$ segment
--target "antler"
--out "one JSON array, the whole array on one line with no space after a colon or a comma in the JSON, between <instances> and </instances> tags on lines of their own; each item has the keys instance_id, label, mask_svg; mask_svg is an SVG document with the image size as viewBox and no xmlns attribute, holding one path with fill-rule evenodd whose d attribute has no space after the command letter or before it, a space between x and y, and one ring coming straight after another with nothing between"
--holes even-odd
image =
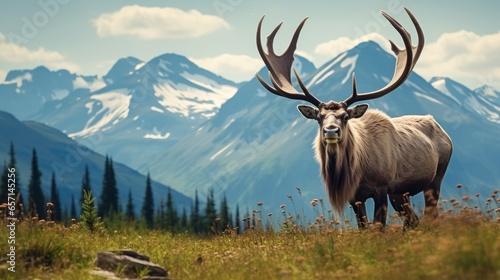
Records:
<instances>
[{"instance_id":1,"label":"antler","mask_svg":"<svg viewBox=\"0 0 500 280\"><path fill-rule=\"evenodd\" d=\"M406 49L400 49L390 40L392 50L396 56L396 67L394 75L391 81L383 88L376 91L360 94L357 93L356 85L356 81L354 73L352 75L352 80L353 90L352 95L343 102L347 107L354 103L354 102L378 98L392 91L402 84L407 79L416 63L422 51L424 44L424 36L421 28L413 14L405 7L405 10L411 19L417 31L418 37L418 42L417 46L413 46L411 42L411 36L402 26L402 25L389 15L383 11L382 14L401 35Z\"/></svg>"},{"instance_id":2,"label":"antler","mask_svg":"<svg viewBox=\"0 0 500 280\"><path fill-rule=\"evenodd\" d=\"M262 49L261 36L261 27L264 17L264 15L259 22L256 39L258 51L269 71L270 80L274 87L272 87L268 84L256 73L256 77L267 90L277 95L291 99L302 100L311 103L317 107L321 102L310 93L300 78L294 67L293 70L295 76L303 93L298 92L293 86L291 80L291 71L298 39L301 30L307 18L307 17L300 23L296 30L288 47L281 55L277 55L274 53L273 44L274 38L282 24L281 22L267 37L267 53Z\"/></svg>"}]
</instances>

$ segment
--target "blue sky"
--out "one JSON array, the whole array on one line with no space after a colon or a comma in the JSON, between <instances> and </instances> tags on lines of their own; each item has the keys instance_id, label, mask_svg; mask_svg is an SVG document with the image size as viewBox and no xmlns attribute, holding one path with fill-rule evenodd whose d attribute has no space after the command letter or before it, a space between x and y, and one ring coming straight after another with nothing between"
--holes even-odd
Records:
<instances>
[{"instance_id":1,"label":"blue sky","mask_svg":"<svg viewBox=\"0 0 500 280\"><path fill-rule=\"evenodd\" d=\"M285 47L298 23L305 17L309 17L298 44L298 52L309 58L318 66L361 41L370 39L386 45L386 38L391 38L401 46L401 38L380 14L381 9L387 11L404 25L414 35L414 29L401 6L407 6L419 20L426 36L426 46L415 71L427 79L433 76L448 76L472 88L487 84L500 88L500 1L444 1L416 0L408 1L392 0L358 1L304 1L222 0L198 1L110 1L44 0L34 1L20 0L16 1L3 1L0 5L0 80L4 78L8 71L14 69L30 69L42 64L53 70L64 68L76 73L88 75L104 75L118 58L133 56L145 61L164 53L178 53L188 57L201 66L235 81L241 81L251 79L254 72L263 66L255 47L255 34L257 23L262 15L266 15L262 33L267 35L278 22L285 21L276 40L277 51Z\"/></svg>"}]
</instances>

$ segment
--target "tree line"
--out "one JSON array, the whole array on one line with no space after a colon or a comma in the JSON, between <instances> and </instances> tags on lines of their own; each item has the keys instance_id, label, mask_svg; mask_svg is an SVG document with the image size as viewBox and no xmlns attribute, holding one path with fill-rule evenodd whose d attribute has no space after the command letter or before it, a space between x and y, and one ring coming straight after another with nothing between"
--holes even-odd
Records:
<instances>
[{"instance_id":1,"label":"tree line","mask_svg":"<svg viewBox=\"0 0 500 280\"><path fill-rule=\"evenodd\" d=\"M96 199L97 205L92 201L92 207L96 207L98 216L103 220L105 225L112 226L123 223L133 224L137 226L142 226L148 229L156 229L174 232L191 232L197 234L219 233L229 229L239 232L245 228L250 228L255 222L246 218L242 229L238 204L234 216L232 215L227 200L224 195L217 206L213 189L209 190L204 205L201 201L197 190L190 209L183 209L179 211L175 204L170 187L165 198L161 199L159 205L155 205L154 195L151 183L150 173L146 175L144 198L139 212L135 210L137 206L133 204L132 191L129 189L125 208L119 198L119 193L112 158L105 156L104 169L101 194ZM4 162L0 185L0 204L6 203L8 195L8 179L9 169L16 168L16 177L17 185L16 189L17 213L19 220L32 219L39 220L43 219L56 222L75 222L80 219L77 211L83 213L82 205L85 193L91 193L92 189L88 165L85 165L79 197L75 201L75 194L71 195L70 210L62 206L55 174L52 172L50 183L50 196L46 197L42 188L42 174L39 167L36 149L32 150L31 173L28 185L28 196L25 202L20 189L19 180L19 172L16 166L15 152L13 143L11 141L9 154L10 158L9 162ZM246 216L250 216L247 209Z\"/></svg>"}]
</instances>

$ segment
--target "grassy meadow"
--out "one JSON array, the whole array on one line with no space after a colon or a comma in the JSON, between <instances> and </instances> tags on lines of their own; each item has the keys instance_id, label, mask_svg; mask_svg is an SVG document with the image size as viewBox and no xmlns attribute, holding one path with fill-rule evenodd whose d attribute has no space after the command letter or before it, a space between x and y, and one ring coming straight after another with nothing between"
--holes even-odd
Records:
<instances>
[{"instance_id":1,"label":"grassy meadow","mask_svg":"<svg viewBox=\"0 0 500 280\"><path fill-rule=\"evenodd\" d=\"M16 273L8 271L7 257L9 232L6 228L7 221L1 220L0 275L1 279L104 279L90 274L95 257L98 251L129 248L149 256L153 262L167 269L172 279L391 279L500 279L500 212L498 199L493 193L487 202L465 196L459 200L441 200L441 218L432 222L424 222L415 229L404 230L400 219L393 215L389 219L389 225L382 229L374 224L364 231L352 228L345 222L321 215L306 225L288 212L279 217L264 216L255 227L241 234L231 229L208 236L147 230L132 224L125 224L114 229L101 229L91 232L80 221L67 225L35 220L18 223L16 230ZM263 225L271 221L278 226L272 230L266 230Z\"/></svg>"}]
</instances>

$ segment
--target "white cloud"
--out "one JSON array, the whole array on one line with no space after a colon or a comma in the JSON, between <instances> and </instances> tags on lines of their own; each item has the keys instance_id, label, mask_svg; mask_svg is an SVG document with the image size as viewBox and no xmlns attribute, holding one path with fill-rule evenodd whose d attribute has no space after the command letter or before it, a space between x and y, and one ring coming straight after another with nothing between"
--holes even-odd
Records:
<instances>
[{"instance_id":1,"label":"white cloud","mask_svg":"<svg viewBox=\"0 0 500 280\"><path fill-rule=\"evenodd\" d=\"M500 31L496 33L483 35L478 35L472 32L462 30L452 33L446 33L440 36L436 42L428 43L425 47L415 70L426 78L434 76L443 76L450 77L460 82L472 87L488 84L498 88L500 85Z\"/></svg>"},{"instance_id":2,"label":"white cloud","mask_svg":"<svg viewBox=\"0 0 500 280\"><path fill-rule=\"evenodd\" d=\"M260 68L264 66L264 64L261 59L254 58L247 55L224 54L214 57L202 58L198 59L194 58L189 58L199 66L206 69L218 74L228 79L239 82L240 81L245 81L251 79L256 72L260 70Z\"/></svg>"},{"instance_id":3,"label":"white cloud","mask_svg":"<svg viewBox=\"0 0 500 280\"><path fill-rule=\"evenodd\" d=\"M73 82L73 87L74 89L83 88L85 89L86 88L90 90L91 91L95 91L104 87L105 86L106 86L105 82L103 81L101 77L95 79L89 82L88 82L81 77L76 77L76 78Z\"/></svg>"},{"instance_id":4,"label":"white cloud","mask_svg":"<svg viewBox=\"0 0 500 280\"><path fill-rule=\"evenodd\" d=\"M48 51L41 47L35 50L31 50L23 46L7 42L6 37L0 32L0 61L11 63L23 64L23 67L34 67L42 65L55 69L59 69L63 68L73 72L77 71L79 68L77 65L66 60L64 56L58 52L54 51Z\"/></svg>"},{"instance_id":5,"label":"white cloud","mask_svg":"<svg viewBox=\"0 0 500 280\"><path fill-rule=\"evenodd\" d=\"M229 29L229 24L223 19L216 16L202 14L196 10L184 11L176 8L166 7L162 8L158 7L144 7L136 5L126 6L115 12L103 14L93 21L100 37L131 35L146 39L173 38L196 38L221 29Z\"/></svg>"},{"instance_id":6,"label":"white cloud","mask_svg":"<svg viewBox=\"0 0 500 280\"><path fill-rule=\"evenodd\" d=\"M384 37L378 33L370 33L356 39L351 39L347 37L342 37L322 43L316 46L314 53L318 55L327 57L328 60L338 55L343 52L347 51L351 49L357 45L363 42L369 41L373 41L377 43L387 51L391 53L390 49L390 45L387 38Z\"/></svg>"}]
</instances>

